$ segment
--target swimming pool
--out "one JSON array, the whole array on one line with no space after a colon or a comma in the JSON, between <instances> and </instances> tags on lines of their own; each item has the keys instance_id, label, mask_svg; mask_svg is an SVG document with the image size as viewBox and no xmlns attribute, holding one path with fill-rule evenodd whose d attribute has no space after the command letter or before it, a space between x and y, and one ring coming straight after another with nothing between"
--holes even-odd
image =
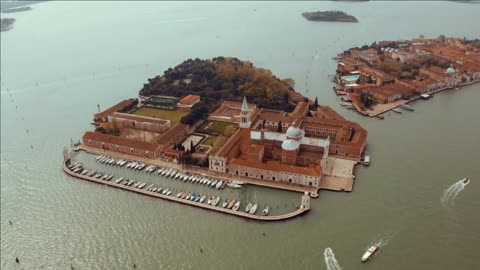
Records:
<instances>
[{"instance_id":1,"label":"swimming pool","mask_svg":"<svg viewBox=\"0 0 480 270\"><path fill-rule=\"evenodd\" d=\"M340 77L343 79L341 80L349 81L349 82L358 80L360 77L360 75L347 75L349 76L344 76Z\"/></svg>"}]
</instances>

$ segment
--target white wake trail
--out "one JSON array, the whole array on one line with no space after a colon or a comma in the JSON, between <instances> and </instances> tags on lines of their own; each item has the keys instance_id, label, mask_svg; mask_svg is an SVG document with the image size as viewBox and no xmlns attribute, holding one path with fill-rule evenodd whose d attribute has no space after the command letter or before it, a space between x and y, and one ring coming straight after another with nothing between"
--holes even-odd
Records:
<instances>
[{"instance_id":1,"label":"white wake trail","mask_svg":"<svg viewBox=\"0 0 480 270\"><path fill-rule=\"evenodd\" d=\"M324 254L324 259L327 269L328 270L340 270L342 269L339 264L335 257L335 254L334 254L332 249L328 247L328 248L325 249Z\"/></svg>"}]
</instances>

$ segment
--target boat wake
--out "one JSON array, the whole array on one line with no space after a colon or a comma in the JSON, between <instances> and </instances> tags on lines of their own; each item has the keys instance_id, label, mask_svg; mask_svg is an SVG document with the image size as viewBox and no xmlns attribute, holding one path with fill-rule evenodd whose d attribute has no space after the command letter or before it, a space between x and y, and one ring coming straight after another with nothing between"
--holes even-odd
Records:
<instances>
[{"instance_id":1,"label":"boat wake","mask_svg":"<svg viewBox=\"0 0 480 270\"><path fill-rule=\"evenodd\" d=\"M444 191L443 195L440 200L442 206L445 207L453 206L454 204L455 199L464 188L466 187L467 183L464 182L464 179L463 179L456 182L449 187L445 190Z\"/></svg>"},{"instance_id":2,"label":"boat wake","mask_svg":"<svg viewBox=\"0 0 480 270\"><path fill-rule=\"evenodd\" d=\"M332 249L328 247L328 248L325 249L324 254L324 259L327 269L328 270L340 270L342 269L338 263L338 262L336 259Z\"/></svg>"}]
</instances>

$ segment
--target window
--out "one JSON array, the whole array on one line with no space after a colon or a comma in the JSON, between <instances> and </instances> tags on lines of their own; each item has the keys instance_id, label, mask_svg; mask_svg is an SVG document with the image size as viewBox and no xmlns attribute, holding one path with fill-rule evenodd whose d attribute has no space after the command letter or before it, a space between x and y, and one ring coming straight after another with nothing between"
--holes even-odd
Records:
<instances>
[{"instance_id":1,"label":"window","mask_svg":"<svg viewBox=\"0 0 480 270\"><path fill-rule=\"evenodd\" d=\"M135 122L133 120L132 123L133 127L135 127Z\"/></svg>"},{"instance_id":2,"label":"window","mask_svg":"<svg viewBox=\"0 0 480 270\"><path fill-rule=\"evenodd\" d=\"M245 173L245 176L248 177L248 173Z\"/></svg>"},{"instance_id":3,"label":"window","mask_svg":"<svg viewBox=\"0 0 480 270\"><path fill-rule=\"evenodd\" d=\"M132 148L130 148L130 152L133 153L134 151L134 149Z\"/></svg>"},{"instance_id":4,"label":"window","mask_svg":"<svg viewBox=\"0 0 480 270\"><path fill-rule=\"evenodd\" d=\"M263 175L262 174L260 178L263 179Z\"/></svg>"},{"instance_id":5,"label":"window","mask_svg":"<svg viewBox=\"0 0 480 270\"><path fill-rule=\"evenodd\" d=\"M272 180L275 181L275 177L272 177Z\"/></svg>"},{"instance_id":6,"label":"window","mask_svg":"<svg viewBox=\"0 0 480 270\"><path fill-rule=\"evenodd\" d=\"M236 174L237 176L239 173L237 169Z\"/></svg>"},{"instance_id":7,"label":"window","mask_svg":"<svg viewBox=\"0 0 480 270\"><path fill-rule=\"evenodd\" d=\"M312 182L309 182L309 185L312 186Z\"/></svg>"},{"instance_id":8,"label":"window","mask_svg":"<svg viewBox=\"0 0 480 270\"><path fill-rule=\"evenodd\" d=\"M292 181L291 177L289 180L290 184Z\"/></svg>"}]
</instances>

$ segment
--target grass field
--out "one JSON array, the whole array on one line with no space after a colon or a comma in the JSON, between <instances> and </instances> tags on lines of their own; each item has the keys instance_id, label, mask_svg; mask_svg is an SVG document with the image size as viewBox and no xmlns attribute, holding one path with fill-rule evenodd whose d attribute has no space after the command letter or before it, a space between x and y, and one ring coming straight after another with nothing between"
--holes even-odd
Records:
<instances>
[{"instance_id":1,"label":"grass field","mask_svg":"<svg viewBox=\"0 0 480 270\"><path fill-rule=\"evenodd\" d=\"M201 144L205 145L212 146L214 143L216 139L215 137L210 137L208 138Z\"/></svg>"},{"instance_id":2,"label":"grass field","mask_svg":"<svg viewBox=\"0 0 480 270\"><path fill-rule=\"evenodd\" d=\"M175 125L175 124L179 123L181 118L189 113L190 112L179 110L165 110L154 108L142 107L137 110L132 113L132 114L163 119L172 121L171 122L171 126Z\"/></svg>"},{"instance_id":3,"label":"grass field","mask_svg":"<svg viewBox=\"0 0 480 270\"><path fill-rule=\"evenodd\" d=\"M210 133L222 134L224 135L229 136L232 134L225 134L225 131L228 131L228 133L232 133L235 130L236 124L232 123L215 121L208 121L200 127L200 131L205 131L203 132ZM232 128L227 128L227 127L231 127Z\"/></svg>"}]
</instances>

